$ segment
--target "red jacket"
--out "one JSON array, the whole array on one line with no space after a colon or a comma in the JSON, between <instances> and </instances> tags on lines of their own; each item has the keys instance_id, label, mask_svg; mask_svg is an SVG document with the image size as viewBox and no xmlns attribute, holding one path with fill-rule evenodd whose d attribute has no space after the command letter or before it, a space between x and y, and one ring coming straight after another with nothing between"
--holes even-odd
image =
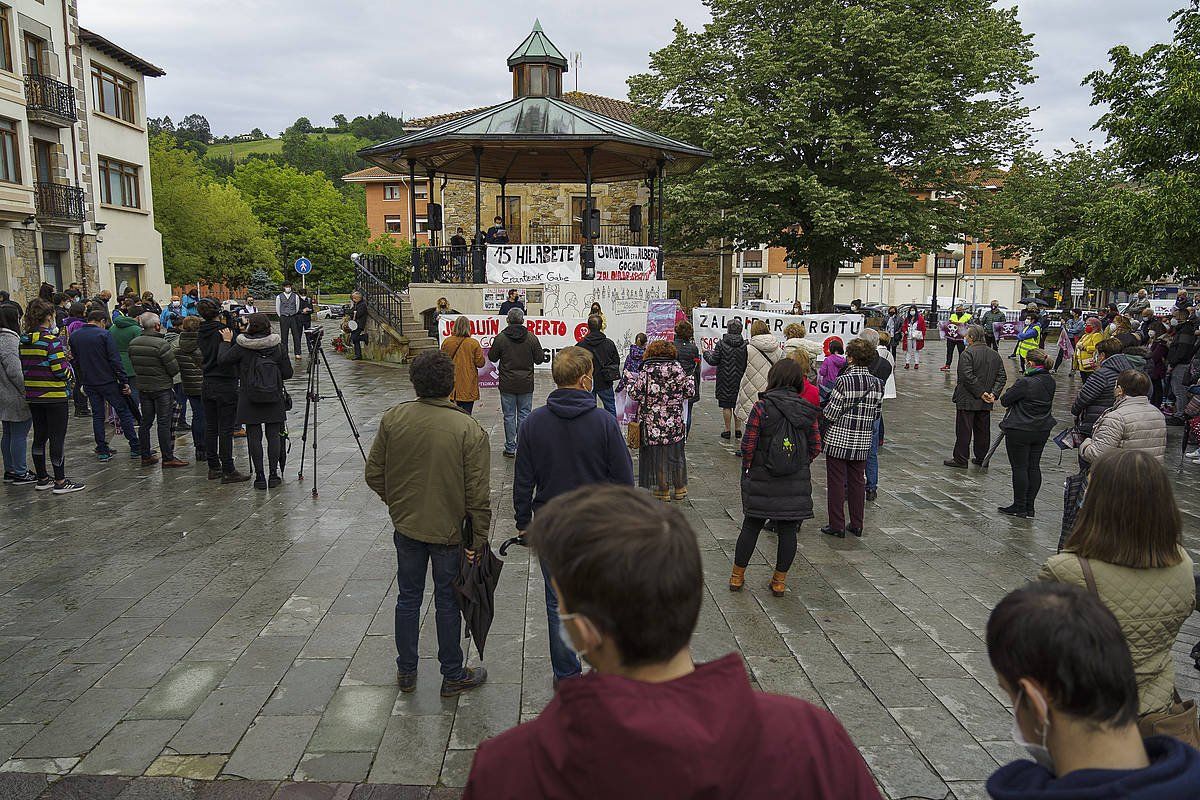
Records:
<instances>
[{"instance_id":1,"label":"red jacket","mask_svg":"<svg viewBox=\"0 0 1200 800\"><path fill-rule=\"evenodd\" d=\"M841 725L832 715L802 700L752 691L740 655L732 654L714 662L698 665L692 674L660 685L595 673L565 682L539 717L480 744L462 800L526 800L530 798L687 799L799 797L814 800L877 800L881 799L865 763Z\"/></svg>"},{"instance_id":2,"label":"red jacket","mask_svg":"<svg viewBox=\"0 0 1200 800\"><path fill-rule=\"evenodd\" d=\"M916 340L916 349L919 351L924 349L924 338L927 332L927 327L923 315L918 314L916 318L916 327L921 333L921 338ZM902 324L901 331L902 347L906 352L909 348L909 334L910 320L906 315Z\"/></svg>"}]
</instances>

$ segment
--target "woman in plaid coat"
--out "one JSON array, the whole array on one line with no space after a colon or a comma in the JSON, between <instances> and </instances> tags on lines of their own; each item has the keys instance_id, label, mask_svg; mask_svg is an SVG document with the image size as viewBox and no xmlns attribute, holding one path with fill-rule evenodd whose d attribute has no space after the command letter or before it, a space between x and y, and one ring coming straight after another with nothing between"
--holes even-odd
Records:
<instances>
[{"instance_id":1,"label":"woman in plaid coat","mask_svg":"<svg viewBox=\"0 0 1200 800\"><path fill-rule=\"evenodd\" d=\"M850 366L835 382L823 413L828 425L824 433L824 445L827 467L827 500L829 524L821 529L824 534L844 538L847 530L856 536L862 537L865 500L865 469L872 442L875 423L880 414L883 391L883 383L867 370L877 355L874 346L862 339L853 339L845 349ZM847 529L844 513L847 502L849 506L850 523Z\"/></svg>"}]
</instances>

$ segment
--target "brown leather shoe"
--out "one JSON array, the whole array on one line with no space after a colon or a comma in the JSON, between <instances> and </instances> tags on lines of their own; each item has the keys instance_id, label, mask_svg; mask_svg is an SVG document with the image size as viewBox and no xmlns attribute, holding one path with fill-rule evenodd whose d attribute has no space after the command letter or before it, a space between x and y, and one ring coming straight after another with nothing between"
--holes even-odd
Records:
<instances>
[{"instance_id":1,"label":"brown leather shoe","mask_svg":"<svg viewBox=\"0 0 1200 800\"><path fill-rule=\"evenodd\" d=\"M160 460L158 456L152 456L148 457L141 457L141 466L150 466L158 464Z\"/></svg>"},{"instance_id":2,"label":"brown leather shoe","mask_svg":"<svg viewBox=\"0 0 1200 800\"><path fill-rule=\"evenodd\" d=\"M775 597L783 597L786 592L786 581L787 573L783 572L775 571L769 585L770 590Z\"/></svg>"},{"instance_id":3,"label":"brown leather shoe","mask_svg":"<svg viewBox=\"0 0 1200 800\"><path fill-rule=\"evenodd\" d=\"M175 468L180 468L189 466L190 462L176 458L172 458L162 462L162 468L166 469Z\"/></svg>"},{"instance_id":4,"label":"brown leather shoe","mask_svg":"<svg viewBox=\"0 0 1200 800\"><path fill-rule=\"evenodd\" d=\"M732 572L729 581L729 591L734 592L741 591L744 586L746 568L733 565Z\"/></svg>"}]
</instances>

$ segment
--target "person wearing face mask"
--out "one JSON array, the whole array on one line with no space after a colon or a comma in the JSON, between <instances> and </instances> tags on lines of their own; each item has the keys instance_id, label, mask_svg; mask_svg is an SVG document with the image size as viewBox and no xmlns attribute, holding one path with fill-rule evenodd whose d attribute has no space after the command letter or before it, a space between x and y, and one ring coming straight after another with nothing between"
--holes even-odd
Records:
<instances>
[{"instance_id":1,"label":"person wearing face mask","mask_svg":"<svg viewBox=\"0 0 1200 800\"><path fill-rule=\"evenodd\" d=\"M607 483L633 485L632 461L624 438L614 417L598 407L592 394L593 360L589 352L579 347L568 347L559 351L552 364L552 375L557 388L547 397L546 405L532 412L520 428L513 482L513 500L516 530L523 534L534 517L552 499L582 486ZM542 561L551 661L554 684L581 675L581 663L559 636L558 602L546 564ZM571 448L561 448L561 442L571 442Z\"/></svg>"},{"instance_id":2,"label":"person wearing face mask","mask_svg":"<svg viewBox=\"0 0 1200 800\"><path fill-rule=\"evenodd\" d=\"M24 318L25 335L20 338L19 353L26 398L32 418L33 437L31 450L37 476L36 490L50 490L56 495L76 492L85 488L84 484L72 480L65 475L65 440L69 418L69 402L73 377L54 318L54 306L46 301L37 299L30 302ZM53 475L51 479L46 465L47 448L49 452Z\"/></svg>"},{"instance_id":3,"label":"person wearing face mask","mask_svg":"<svg viewBox=\"0 0 1200 800\"><path fill-rule=\"evenodd\" d=\"M703 566L695 532L678 510L628 486L588 486L558 497L540 509L528 532L529 543L548 567L562 609L560 637L594 668L588 675L564 682L539 717L480 744L465 789L463 800L584 797L589 798L800 797L813 800L878 800L880 795L861 755L835 716L800 699L753 691L740 655L735 653L708 663L694 663L689 647L705 593Z\"/></svg>"},{"instance_id":4,"label":"person wearing face mask","mask_svg":"<svg viewBox=\"0 0 1200 800\"><path fill-rule=\"evenodd\" d=\"M1004 312L1000 310L1000 305L998 300L992 300L988 311L983 314L980 319L980 324L984 327L986 340L987 344L994 350L998 350L998 343L995 331L995 325L1006 322L1007 318Z\"/></svg>"},{"instance_id":5,"label":"person wearing face mask","mask_svg":"<svg viewBox=\"0 0 1200 800\"><path fill-rule=\"evenodd\" d=\"M964 305L958 304L951 315L945 328L946 352L946 361L940 371L949 371L956 351L961 354L966 346L966 330L972 319L972 314L966 311Z\"/></svg>"},{"instance_id":6,"label":"person wearing face mask","mask_svg":"<svg viewBox=\"0 0 1200 800\"><path fill-rule=\"evenodd\" d=\"M1182 425L1186 421L1183 413L1188 397L1187 391L1190 363L1197 350L1197 326L1187 310L1177 310L1173 317L1172 338L1167 350L1166 360L1170 370L1169 377L1169 390L1174 402L1174 413L1169 424Z\"/></svg>"},{"instance_id":7,"label":"person wearing face mask","mask_svg":"<svg viewBox=\"0 0 1200 800\"><path fill-rule=\"evenodd\" d=\"M698 306L702 308L707 308L709 305L708 297L704 296L700 296Z\"/></svg>"},{"instance_id":8,"label":"person wearing face mask","mask_svg":"<svg viewBox=\"0 0 1200 800\"><path fill-rule=\"evenodd\" d=\"M1179 740L1165 736L1144 737L1138 726L1138 687L1128 645L1118 621L1104 603L1081 588L1060 583L1034 583L1010 593L994 609L987 622L986 641L989 658L1000 686L1013 702L1012 738L1030 757L1001 766L987 781L987 791L994 800L1073 800L1077 798L1121 798L1125 800L1171 800L1196 797L1200 779L1200 753Z\"/></svg>"},{"instance_id":9,"label":"person wearing face mask","mask_svg":"<svg viewBox=\"0 0 1200 800\"><path fill-rule=\"evenodd\" d=\"M301 346L302 330L300 314L300 303L299 296L294 294L291 282L284 282L282 292L276 296L275 306L279 321L282 352L287 354L289 335L292 339L294 357L298 362L301 358Z\"/></svg>"},{"instance_id":10,"label":"person wearing face mask","mask_svg":"<svg viewBox=\"0 0 1200 800\"><path fill-rule=\"evenodd\" d=\"M919 371L920 361L920 352L923 348L926 331L926 324L924 318L915 306L910 306L902 324L900 337L905 354L904 368L908 370L910 365Z\"/></svg>"}]
</instances>

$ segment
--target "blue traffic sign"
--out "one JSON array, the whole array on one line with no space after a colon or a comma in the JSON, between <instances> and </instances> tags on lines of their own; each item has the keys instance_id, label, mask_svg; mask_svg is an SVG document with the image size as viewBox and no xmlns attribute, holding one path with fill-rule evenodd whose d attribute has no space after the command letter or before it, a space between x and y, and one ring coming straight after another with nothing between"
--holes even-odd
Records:
<instances>
[{"instance_id":1,"label":"blue traffic sign","mask_svg":"<svg viewBox=\"0 0 1200 800\"><path fill-rule=\"evenodd\" d=\"M301 256L295 262L295 271L301 275L308 275L312 270L313 266L310 260Z\"/></svg>"}]
</instances>

